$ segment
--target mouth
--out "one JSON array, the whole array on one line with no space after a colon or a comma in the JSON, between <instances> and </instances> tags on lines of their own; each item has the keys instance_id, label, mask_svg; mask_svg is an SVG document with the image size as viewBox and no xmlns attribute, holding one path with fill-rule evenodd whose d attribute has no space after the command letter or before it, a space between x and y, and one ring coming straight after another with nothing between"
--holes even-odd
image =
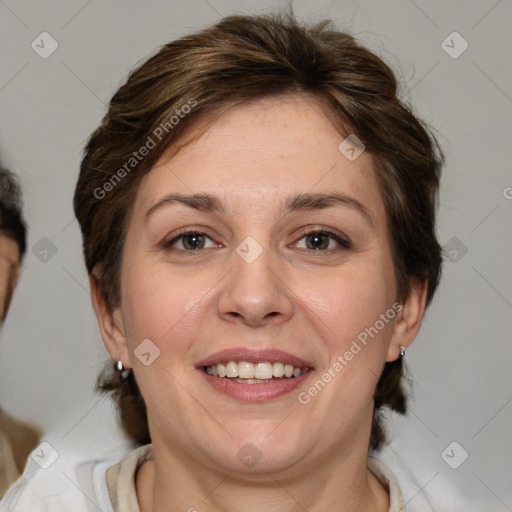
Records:
<instances>
[{"instance_id":1,"label":"mouth","mask_svg":"<svg viewBox=\"0 0 512 512\"><path fill-rule=\"evenodd\" d=\"M251 351L242 348L223 351L213 355L200 362L196 366L208 383L215 391L240 401L249 402L261 402L281 397L290 393L303 383L315 371L312 364L291 354L276 350Z\"/></svg>"},{"instance_id":2,"label":"mouth","mask_svg":"<svg viewBox=\"0 0 512 512\"><path fill-rule=\"evenodd\" d=\"M288 363L266 361L254 363L247 361L229 361L225 363L219 363L202 367L204 372L217 378L222 378L231 380L235 382L247 384L266 384L284 379L298 378L311 370L308 367L304 368Z\"/></svg>"}]
</instances>

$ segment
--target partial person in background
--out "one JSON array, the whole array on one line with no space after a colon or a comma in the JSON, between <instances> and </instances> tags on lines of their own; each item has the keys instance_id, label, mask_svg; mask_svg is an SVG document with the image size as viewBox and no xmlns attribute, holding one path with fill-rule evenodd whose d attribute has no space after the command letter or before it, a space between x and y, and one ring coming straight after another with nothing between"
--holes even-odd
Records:
<instances>
[{"instance_id":1,"label":"partial person in background","mask_svg":"<svg viewBox=\"0 0 512 512\"><path fill-rule=\"evenodd\" d=\"M26 228L21 209L21 190L16 176L9 171L0 167L0 326L4 323L18 279L20 273L21 263L26 247ZM28 455L37 443L39 436L35 430L10 417L0 407L0 497L4 494L8 488L20 475L24 467Z\"/></svg>"}]
</instances>

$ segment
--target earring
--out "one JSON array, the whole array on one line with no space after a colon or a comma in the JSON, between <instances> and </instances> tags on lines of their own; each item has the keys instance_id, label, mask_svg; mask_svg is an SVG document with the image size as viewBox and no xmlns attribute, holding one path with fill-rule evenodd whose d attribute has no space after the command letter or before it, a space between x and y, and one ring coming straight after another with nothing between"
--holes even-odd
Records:
<instances>
[{"instance_id":1,"label":"earring","mask_svg":"<svg viewBox=\"0 0 512 512\"><path fill-rule=\"evenodd\" d=\"M116 361L118 362L114 362L114 370L119 380L125 380L129 374L130 373L130 369L125 369L123 364L121 360Z\"/></svg>"},{"instance_id":2,"label":"earring","mask_svg":"<svg viewBox=\"0 0 512 512\"><path fill-rule=\"evenodd\" d=\"M400 346L400 356L402 359L405 355L405 348L402 346Z\"/></svg>"}]
</instances>

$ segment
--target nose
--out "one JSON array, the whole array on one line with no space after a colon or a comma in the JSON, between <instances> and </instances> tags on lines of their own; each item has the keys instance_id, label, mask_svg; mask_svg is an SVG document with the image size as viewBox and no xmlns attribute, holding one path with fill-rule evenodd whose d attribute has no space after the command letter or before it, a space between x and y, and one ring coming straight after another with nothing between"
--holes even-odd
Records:
<instances>
[{"instance_id":1,"label":"nose","mask_svg":"<svg viewBox=\"0 0 512 512\"><path fill-rule=\"evenodd\" d=\"M293 303L291 299L291 291L282 278L282 273L276 268L272 268L272 263L268 249L264 251L255 261L248 262L237 254L233 254L234 267L228 274L218 301L218 312L223 320L240 322L252 327L264 326L271 323L275 325L282 323L290 319L293 313Z\"/></svg>"}]
</instances>

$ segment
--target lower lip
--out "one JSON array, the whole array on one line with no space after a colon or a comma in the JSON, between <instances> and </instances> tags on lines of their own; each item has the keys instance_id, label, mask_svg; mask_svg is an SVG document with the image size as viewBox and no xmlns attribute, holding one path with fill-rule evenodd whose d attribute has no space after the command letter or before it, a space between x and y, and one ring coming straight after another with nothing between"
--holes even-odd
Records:
<instances>
[{"instance_id":1,"label":"lower lip","mask_svg":"<svg viewBox=\"0 0 512 512\"><path fill-rule=\"evenodd\" d=\"M284 378L280 380L268 383L254 384L246 384L234 381L230 379L215 377L206 373L202 370L198 370L212 387L217 391L223 394L240 401L249 402L264 402L284 396L290 393L303 384L314 371L310 370L301 376L294 378Z\"/></svg>"}]
</instances>

